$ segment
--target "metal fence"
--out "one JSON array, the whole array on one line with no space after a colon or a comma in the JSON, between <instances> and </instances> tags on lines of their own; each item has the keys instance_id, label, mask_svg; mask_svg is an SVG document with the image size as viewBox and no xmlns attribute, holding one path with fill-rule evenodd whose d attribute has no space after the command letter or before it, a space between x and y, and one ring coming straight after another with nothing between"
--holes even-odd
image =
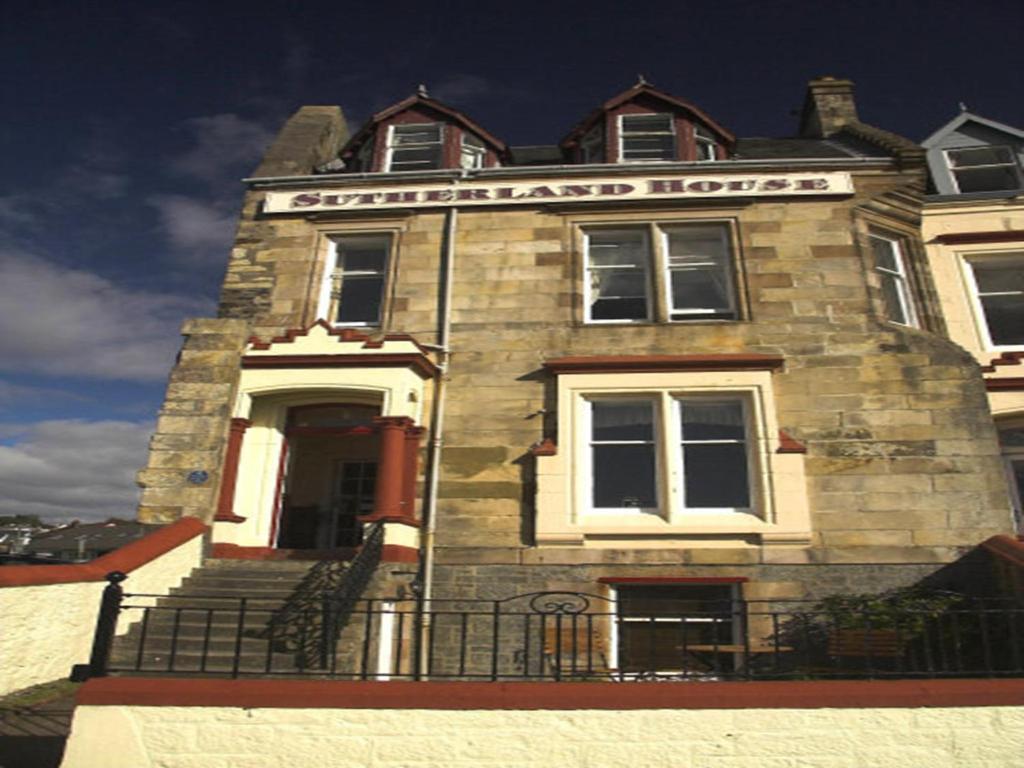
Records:
<instances>
[{"instance_id":1,"label":"metal fence","mask_svg":"<svg viewBox=\"0 0 1024 768\"><path fill-rule=\"evenodd\" d=\"M313 603L304 609L292 603L287 616L250 598L205 598L202 607L153 604L157 596L126 594L112 581L102 610L92 662L92 675L131 673L234 676L319 676L359 680L434 679L479 680L658 680L701 681L771 679L998 677L1024 676L1024 608L998 600L965 600L941 611L824 611L817 603L747 601L682 612L677 605L628 611L607 597L571 592L539 592L498 600L434 600L426 607L413 600L346 599L344 613Z\"/></svg>"}]
</instances>

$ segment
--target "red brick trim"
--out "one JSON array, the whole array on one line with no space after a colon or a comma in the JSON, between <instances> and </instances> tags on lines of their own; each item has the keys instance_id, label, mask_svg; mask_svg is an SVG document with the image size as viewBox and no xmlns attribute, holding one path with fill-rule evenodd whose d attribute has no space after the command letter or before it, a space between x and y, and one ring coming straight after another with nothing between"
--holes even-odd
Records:
<instances>
[{"instance_id":1,"label":"red brick trim","mask_svg":"<svg viewBox=\"0 0 1024 768\"><path fill-rule=\"evenodd\" d=\"M942 244L975 244L1008 242L1024 240L1024 230L1004 230L1000 231L977 232L971 233L951 233L939 235L933 240Z\"/></svg>"},{"instance_id":2,"label":"red brick trim","mask_svg":"<svg viewBox=\"0 0 1024 768\"><path fill-rule=\"evenodd\" d=\"M623 373L758 370L777 370L783 367L785 358L775 355L753 354L719 354L715 355L675 355L564 357L544 361L543 367L556 375L574 373Z\"/></svg>"},{"instance_id":3,"label":"red brick trim","mask_svg":"<svg viewBox=\"0 0 1024 768\"><path fill-rule=\"evenodd\" d=\"M985 379L986 390L991 391L1019 391L1024 390L1024 377L1010 377L1012 378Z\"/></svg>"},{"instance_id":4,"label":"red brick trim","mask_svg":"<svg viewBox=\"0 0 1024 768\"><path fill-rule=\"evenodd\" d=\"M999 558L1017 567L1024 568L1024 543L1011 535L996 535L981 543L982 548Z\"/></svg>"},{"instance_id":5,"label":"red brick trim","mask_svg":"<svg viewBox=\"0 0 1024 768\"><path fill-rule=\"evenodd\" d=\"M75 702L81 706L180 706L205 707L470 710L554 710L717 709L902 708L1004 706L1024 706L1024 679L746 682L724 682L697 684L671 683L440 682L382 682L262 679L247 680L107 677L89 679L78 691Z\"/></svg>"},{"instance_id":6,"label":"red brick trim","mask_svg":"<svg viewBox=\"0 0 1024 768\"><path fill-rule=\"evenodd\" d=\"M992 373L996 371L997 367L1012 365L1021 365L1024 360L1024 352L1020 351L1003 352L999 357L992 359L988 365L982 367L982 371L986 373Z\"/></svg>"},{"instance_id":7,"label":"red brick trim","mask_svg":"<svg viewBox=\"0 0 1024 768\"><path fill-rule=\"evenodd\" d=\"M783 430L780 429L778 433L779 441L779 446L776 451L777 454L807 454L807 448L805 444L796 440Z\"/></svg>"},{"instance_id":8,"label":"red brick trim","mask_svg":"<svg viewBox=\"0 0 1024 768\"><path fill-rule=\"evenodd\" d=\"M746 577L602 577L597 579L598 583L613 585L657 585L662 584L666 585L679 584L719 584L746 583L750 579Z\"/></svg>"},{"instance_id":9,"label":"red brick trim","mask_svg":"<svg viewBox=\"0 0 1024 768\"><path fill-rule=\"evenodd\" d=\"M529 449L531 454L535 456L552 456L557 455L557 444L550 438L544 438L544 439L536 443Z\"/></svg>"},{"instance_id":10,"label":"red brick trim","mask_svg":"<svg viewBox=\"0 0 1024 768\"><path fill-rule=\"evenodd\" d=\"M408 547L400 545L386 545L382 546L381 555L381 562L392 563L419 563L419 550L413 547Z\"/></svg>"},{"instance_id":11,"label":"red brick trim","mask_svg":"<svg viewBox=\"0 0 1024 768\"><path fill-rule=\"evenodd\" d=\"M290 355L242 356L241 367L245 369L280 368L365 368L369 367L410 368L423 379L432 378L438 370L434 363L422 355L410 353L398 354L349 354L327 355Z\"/></svg>"},{"instance_id":12,"label":"red brick trim","mask_svg":"<svg viewBox=\"0 0 1024 768\"><path fill-rule=\"evenodd\" d=\"M208 526L196 517L186 517L87 563L71 565L31 565L7 566L0 568L0 587L29 586L81 582L104 581L107 574L113 571L130 572L152 561L209 530Z\"/></svg>"},{"instance_id":13,"label":"red brick trim","mask_svg":"<svg viewBox=\"0 0 1024 768\"><path fill-rule=\"evenodd\" d=\"M214 521L220 522L243 523L247 518L233 514L233 509L240 455L245 432L251 425L251 420L244 418L231 418L228 441L222 468L217 510Z\"/></svg>"},{"instance_id":14,"label":"red brick trim","mask_svg":"<svg viewBox=\"0 0 1024 768\"><path fill-rule=\"evenodd\" d=\"M337 328L333 327L323 319L319 319L312 324L304 328L288 329L284 334L273 337L268 341L253 336L247 341L253 350L269 350L273 344L293 343L296 338L307 336L312 329L318 326L326 330L329 335L337 337L340 342L363 342L362 348L369 349L380 349L388 341L405 341L412 342L424 355L428 352L412 335L401 333L386 334L375 339L369 335L350 328Z\"/></svg>"}]
</instances>

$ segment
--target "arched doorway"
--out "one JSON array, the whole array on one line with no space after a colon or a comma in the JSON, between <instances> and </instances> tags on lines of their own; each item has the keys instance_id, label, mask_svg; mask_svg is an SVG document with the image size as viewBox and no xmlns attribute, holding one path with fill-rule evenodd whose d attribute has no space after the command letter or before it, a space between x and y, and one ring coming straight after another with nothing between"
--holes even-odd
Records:
<instances>
[{"instance_id":1,"label":"arched doorway","mask_svg":"<svg viewBox=\"0 0 1024 768\"><path fill-rule=\"evenodd\" d=\"M273 534L274 546L284 549L306 549L329 550L356 547L362 542L362 525L358 518L372 513L374 506L380 437L373 425L373 419L381 414L378 405L327 402L289 407L285 421L279 499Z\"/></svg>"}]
</instances>

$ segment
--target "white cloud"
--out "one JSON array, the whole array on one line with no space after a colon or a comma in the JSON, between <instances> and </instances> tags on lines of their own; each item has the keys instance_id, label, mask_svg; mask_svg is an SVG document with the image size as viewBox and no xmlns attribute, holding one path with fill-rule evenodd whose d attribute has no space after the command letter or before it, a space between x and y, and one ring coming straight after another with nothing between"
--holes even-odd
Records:
<instances>
[{"instance_id":1,"label":"white cloud","mask_svg":"<svg viewBox=\"0 0 1024 768\"><path fill-rule=\"evenodd\" d=\"M183 122L182 127L193 136L195 143L193 147L169 162L170 167L181 175L197 178L213 185L235 180L239 174L248 173L256 165L261 154L273 137L273 133L260 123L242 118L232 112L192 118Z\"/></svg>"},{"instance_id":2,"label":"white cloud","mask_svg":"<svg viewBox=\"0 0 1024 768\"><path fill-rule=\"evenodd\" d=\"M52 420L32 424L14 445L0 445L0 515L33 514L50 521L77 519L93 521L113 516L134 518L138 495L133 474L145 464L149 436L154 428L151 422L66 420Z\"/></svg>"},{"instance_id":3,"label":"white cloud","mask_svg":"<svg viewBox=\"0 0 1024 768\"><path fill-rule=\"evenodd\" d=\"M152 381L165 378L180 342L178 330L183 317L210 313L209 302L194 297L127 289L91 272L64 268L36 257L20 253L0 252L0 322L5 330L0 336L0 370L115 380Z\"/></svg>"},{"instance_id":4,"label":"white cloud","mask_svg":"<svg viewBox=\"0 0 1024 768\"><path fill-rule=\"evenodd\" d=\"M235 215L218 208L215 203L181 195L161 194L152 196L146 201L156 209L163 229L170 242L187 261L209 261L211 257L222 257L215 264L222 267L234 235Z\"/></svg>"},{"instance_id":5,"label":"white cloud","mask_svg":"<svg viewBox=\"0 0 1024 768\"><path fill-rule=\"evenodd\" d=\"M0 379L0 413L14 406L29 403L35 404L42 403L51 403L55 401L69 401L86 402L88 398L73 392L56 388L22 385L16 384Z\"/></svg>"}]
</instances>

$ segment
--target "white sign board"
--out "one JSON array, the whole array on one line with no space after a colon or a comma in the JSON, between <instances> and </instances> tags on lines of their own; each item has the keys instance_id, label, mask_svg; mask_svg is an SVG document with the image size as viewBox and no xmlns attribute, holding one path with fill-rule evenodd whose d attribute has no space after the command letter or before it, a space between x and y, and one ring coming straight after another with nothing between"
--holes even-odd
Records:
<instances>
[{"instance_id":1,"label":"white sign board","mask_svg":"<svg viewBox=\"0 0 1024 768\"><path fill-rule=\"evenodd\" d=\"M706 173L643 177L489 182L459 179L441 183L341 187L282 192L268 192L264 207L265 213L285 213L345 210L375 210L397 208L531 204L620 200L675 199L780 196L837 195L854 193L850 173L721 174L711 175Z\"/></svg>"}]
</instances>

